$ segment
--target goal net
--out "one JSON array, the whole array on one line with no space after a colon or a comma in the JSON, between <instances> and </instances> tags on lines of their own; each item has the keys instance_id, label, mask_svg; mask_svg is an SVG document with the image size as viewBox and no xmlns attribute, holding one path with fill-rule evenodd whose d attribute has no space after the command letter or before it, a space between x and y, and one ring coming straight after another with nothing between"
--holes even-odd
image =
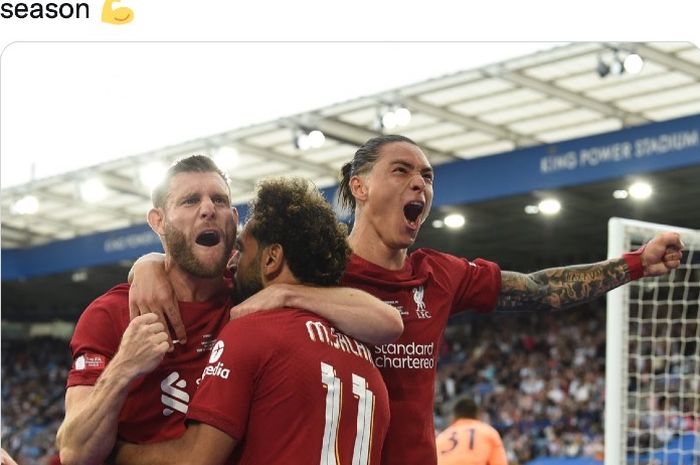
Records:
<instances>
[{"instance_id":1,"label":"goal net","mask_svg":"<svg viewBox=\"0 0 700 465\"><path fill-rule=\"evenodd\" d=\"M605 465L700 465L700 231L615 218L609 221L609 257L619 257L623 253L637 248L661 231L679 231L685 246L681 266L666 276L638 280L609 293L607 299L605 437Z\"/></svg>"}]
</instances>

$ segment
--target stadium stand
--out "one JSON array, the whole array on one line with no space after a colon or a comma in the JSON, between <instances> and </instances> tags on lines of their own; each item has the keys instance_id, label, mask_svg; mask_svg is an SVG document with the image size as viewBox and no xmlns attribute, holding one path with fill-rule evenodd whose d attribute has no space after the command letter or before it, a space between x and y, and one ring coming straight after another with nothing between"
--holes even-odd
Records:
<instances>
[{"instance_id":1,"label":"stadium stand","mask_svg":"<svg viewBox=\"0 0 700 465\"><path fill-rule=\"evenodd\" d=\"M10 339L3 336L2 345L2 445L21 465L47 465L56 454L54 444L56 432L63 418L63 400L66 376L71 363L71 359L67 341L50 337L43 337L28 339Z\"/></svg>"}]
</instances>

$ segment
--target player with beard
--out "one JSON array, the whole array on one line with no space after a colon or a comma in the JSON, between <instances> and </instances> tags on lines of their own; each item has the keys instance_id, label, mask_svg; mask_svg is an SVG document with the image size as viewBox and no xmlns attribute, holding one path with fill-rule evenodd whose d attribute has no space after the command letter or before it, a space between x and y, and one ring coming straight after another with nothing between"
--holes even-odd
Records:
<instances>
[{"instance_id":1,"label":"player with beard","mask_svg":"<svg viewBox=\"0 0 700 465\"><path fill-rule=\"evenodd\" d=\"M165 253L166 279L174 291L188 337L172 348L163 323L156 314L145 314L130 321L128 300L129 285L118 285L92 302L80 317L71 342L74 364L68 375L65 403L66 415L57 435L57 443L63 465L102 463L109 454L117 436L128 441L144 443L178 437L185 431L184 417L212 345L220 330L229 319L229 311L233 304L230 287L222 277L236 237L237 212L230 206L228 185L225 176L207 156L191 156L175 163L168 171L164 180L152 193L153 207L148 214L148 223L161 239ZM296 286L285 294L304 302L305 287ZM299 307L324 305L313 292L312 298ZM396 312L388 308L387 312L390 316ZM392 331L384 331L384 338Z\"/></svg>"},{"instance_id":2,"label":"player with beard","mask_svg":"<svg viewBox=\"0 0 700 465\"><path fill-rule=\"evenodd\" d=\"M134 465L185 464L217 465L225 462L244 465L301 464L379 464L383 439L389 422L388 396L381 375L373 363L369 348L336 330L324 319L309 312L287 307L247 315L231 321L221 332L187 415L187 432L177 440L141 446L120 445L115 463ZM305 284L324 287L336 285L344 270L350 251L346 239L346 226L338 223L330 206L311 184L299 178L282 178L262 181L250 208L248 220L237 242L236 288L246 297L276 283Z\"/></svg>"},{"instance_id":3,"label":"player with beard","mask_svg":"<svg viewBox=\"0 0 700 465\"><path fill-rule=\"evenodd\" d=\"M434 388L438 349L449 316L469 309L481 312L547 310L568 308L594 299L619 286L638 278L664 274L679 266L683 247L676 233L660 233L642 248L618 258L591 264L552 268L527 274L501 270L496 263L480 259L470 260L430 249L420 248L408 253L432 205L434 172L423 151L411 139L398 135L385 135L371 139L358 149L352 161L343 166L339 197L355 212L354 226L348 240L353 251L342 284L364 290L397 308L403 317L404 331L396 342L374 346L374 357L387 385L391 406L391 422L383 450L382 465L435 465L437 460L433 414ZM166 284L150 284L153 288Z\"/></svg>"}]
</instances>

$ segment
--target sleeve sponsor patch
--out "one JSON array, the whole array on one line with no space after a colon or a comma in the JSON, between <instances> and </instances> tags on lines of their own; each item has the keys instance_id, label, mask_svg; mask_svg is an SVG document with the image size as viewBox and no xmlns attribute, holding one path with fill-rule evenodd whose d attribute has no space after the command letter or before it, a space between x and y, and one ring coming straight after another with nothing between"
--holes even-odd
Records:
<instances>
[{"instance_id":1,"label":"sleeve sponsor patch","mask_svg":"<svg viewBox=\"0 0 700 465\"><path fill-rule=\"evenodd\" d=\"M78 370L104 369L106 365L106 357L100 354L85 352L78 357L74 360L73 369Z\"/></svg>"}]
</instances>

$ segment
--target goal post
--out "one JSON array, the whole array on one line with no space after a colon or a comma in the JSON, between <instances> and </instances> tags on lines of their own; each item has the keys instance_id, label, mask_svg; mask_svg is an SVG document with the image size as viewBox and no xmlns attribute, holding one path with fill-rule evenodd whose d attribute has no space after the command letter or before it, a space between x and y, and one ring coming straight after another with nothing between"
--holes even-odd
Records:
<instances>
[{"instance_id":1,"label":"goal post","mask_svg":"<svg viewBox=\"0 0 700 465\"><path fill-rule=\"evenodd\" d=\"M661 231L674 231L680 234L685 246L681 266L666 276L639 280L609 292L607 298L605 418L605 465L673 465L700 464L700 231L611 217L608 227L608 258L620 257L623 253L637 248Z\"/></svg>"}]
</instances>

